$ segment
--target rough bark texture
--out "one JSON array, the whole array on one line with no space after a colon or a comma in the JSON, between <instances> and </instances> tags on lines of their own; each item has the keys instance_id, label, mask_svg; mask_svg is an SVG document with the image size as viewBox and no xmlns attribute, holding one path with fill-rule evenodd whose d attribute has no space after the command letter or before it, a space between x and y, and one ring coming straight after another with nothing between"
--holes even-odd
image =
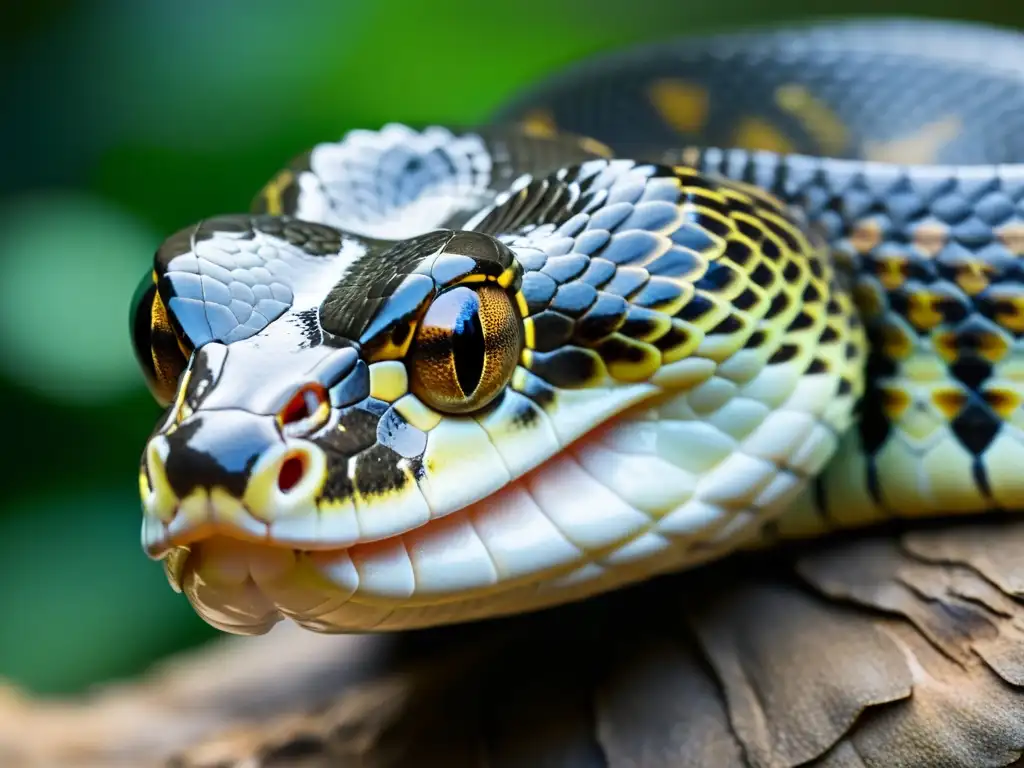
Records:
<instances>
[{"instance_id":1,"label":"rough bark texture","mask_svg":"<svg viewBox=\"0 0 1024 768\"><path fill-rule=\"evenodd\" d=\"M0 763L4 766L169 766L214 768L270 766L452 767L769 768L809 765L831 768L1024 766L1024 523L1006 519L903 533L877 533L831 544L816 542L793 552L743 558L692 573L665 578L594 601L514 619L407 635L322 637L283 626L262 639L234 639L174 661L146 678L73 702L38 702L9 694L0 700Z\"/></svg>"}]
</instances>

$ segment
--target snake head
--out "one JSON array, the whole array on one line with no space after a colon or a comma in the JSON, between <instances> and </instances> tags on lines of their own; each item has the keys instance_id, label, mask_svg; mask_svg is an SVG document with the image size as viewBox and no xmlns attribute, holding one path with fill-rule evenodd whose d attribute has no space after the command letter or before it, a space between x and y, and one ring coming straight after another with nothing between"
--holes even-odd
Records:
<instances>
[{"instance_id":1,"label":"snake head","mask_svg":"<svg viewBox=\"0 0 1024 768\"><path fill-rule=\"evenodd\" d=\"M289 570L334 568L327 580L341 578L338 563L362 557L367 567L387 570L388 549L400 538L494 493L543 455L536 447L523 456L531 421L505 392L524 351L522 268L508 247L486 234L442 230L394 244L331 235L329 228L268 218L224 217L203 222L170 238L156 255L154 275L144 279L133 315L136 349L152 390L169 407L144 448L139 479L144 511L143 544L150 557L164 559L173 585L185 590L209 620L228 629L263 627L268 615L240 617L239 598L208 595L227 586L232 558L290 562ZM491 442L505 430L504 438L504 453Z\"/></svg>"},{"instance_id":2,"label":"snake head","mask_svg":"<svg viewBox=\"0 0 1024 768\"><path fill-rule=\"evenodd\" d=\"M437 229L395 243L281 215L219 217L181 231L159 250L135 311L136 349L155 393L169 408L144 450L140 469L144 546L207 622L231 632L260 633L285 616L316 632L400 629L515 613L575 599L730 552L780 513L833 452L860 393L861 336L850 323L850 304L824 258L776 200L678 168L598 159L540 178L523 177L457 230ZM316 178L303 177L301 189L316 189Z\"/></svg>"},{"instance_id":3,"label":"snake head","mask_svg":"<svg viewBox=\"0 0 1024 768\"><path fill-rule=\"evenodd\" d=\"M272 354L253 341L228 345L213 341L195 351L179 385L176 399L146 447L140 480L147 520L159 520L165 527L148 525L147 532L160 531L160 537L146 542L150 555L163 556L168 546L186 546L224 529L254 541L277 539L316 540L325 537L335 544L357 541L358 530L330 533L317 526L319 505L338 490L328 483L329 478L347 475L346 463L351 453L330 439L329 430L338 428L340 414L346 409L365 408L370 392L369 371L354 348L320 345ZM363 442L373 443L376 435L363 430Z\"/></svg>"}]
</instances>

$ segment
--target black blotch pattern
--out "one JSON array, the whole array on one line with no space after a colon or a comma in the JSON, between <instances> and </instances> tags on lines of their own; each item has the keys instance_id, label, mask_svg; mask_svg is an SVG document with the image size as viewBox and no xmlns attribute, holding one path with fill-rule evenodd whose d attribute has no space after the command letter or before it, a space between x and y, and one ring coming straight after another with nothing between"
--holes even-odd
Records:
<instances>
[{"instance_id":1,"label":"black blotch pattern","mask_svg":"<svg viewBox=\"0 0 1024 768\"><path fill-rule=\"evenodd\" d=\"M756 284L763 288L767 288L771 286L776 279L775 272L764 263L760 263L753 271L750 275L750 279Z\"/></svg>"},{"instance_id":2,"label":"black blotch pattern","mask_svg":"<svg viewBox=\"0 0 1024 768\"><path fill-rule=\"evenodd\" d=\"M708 331L708 335L713 335L733 333L740 330L744 327L740 319L734 315L726 315L718 324Z\"/></svg>"},{"instance_id":3,"label":"black blotch pattern","mask_svg":"<svg viewBox=\"0 0 1024 768\"><path fill-rule=\"evenodd\" d=\"M690 322L695 322L699 320L715 308L715 304L708 298L700 294L694 294L689 300L676 314L676 318Z\"/></svg>"},{"instance_id":4,"label":"black blotch pattern","mask_svg":"<svg viewBox=\"0 0 1024 768\"><path fill-rule=\"evenodd\" d=\"M356 468L354 475L355 488L358 494L364 497L380 495L403 488L409 481L400 464L403 458L385 445L375 444L355 458Z\"/></svg>"},{"instance_id":5,"label":"black blotch pattern","mask_svg":"<svg viewBox=\"0 0 1024 768\"><path fill-rule=\"evenodd\" d=\"M973 354L963 354L949 368L950 373L972 390L978 390L991 374L991 365L985 360Z\"/></svg>"},{"instance_id":6,"label":"black blotch pattern","mask_svg":"<svg viewBox=\"0 0 1024 768\"><path fill-rule=\"evenodd\" d=\"M573 337L574 325L572 320L564 315L550 310L546 310L532 317L535 331L535 337L534 350L541 352L547 352L561 347Z\"/></svg>"},{"instance_id":7,"label":"black blotch pattern","mask_svg":"<svg viewBox=\"0 0 1024 768\"><path fill-rule=\"evenodd\" d=\"M765 320L770 320L787 309L790 304L790 300L787 294L780 292L773 298L765 315Z\"/></svg>"},{"instance_id":8,"label":"black blotch pattern","mask_svg":"<svg viewBox=\"0 0 1024 768\"><path fill-rule=\"evenodd\" d=\"M766 336L765 332L762 330L755 330L749 337L744 346L751 349L759 347L765 342Z\"/></svg>"},{"instance_id":9,"label":"black blotch pattern","mask_svg":"<svg viewBox=\"0 0 1024 768\"><path fill-rule=\"evenodd\" d=\"M787 362L795 358L799 350L797 346L793 344L782 344L772 355L767 362L770 364L779 364Z\"/></svg>"},{"instance_id":10,"label":"black blotch pattern","mask_svg":"<svg viewBox=\"0 0 1024 768\"><path fill-rule=\"evenodd\" d=\"M989 446L1001 429L1002 421L995 416L990 409L978 402L972 397L971 401L965 406L950 424L950 428L965 447L976 455L982 454Z\"/></svg>"},{"instance_id":11,"label":"black blotch pattern","mask_svg":"<svg viewBox=\"0 0 1024 768\"><path fill-rule=\"evenodd\" d=\"M796 262L792 261L789 261L784 268L782 272L782 276L785 281L789 283L795 283L800 275L800 269Z\"/></svg>"},{"instance_id":12,"label":"black blotch pattern","mask_svg":"<svg viewBox=\"0 0 1024 768\"><path fill-rule=\"evenodd\" d=\"M550 405L554 402L556 394L554 389L537 375L528 375L519 391L525 396L542 408Z\"/></svg>"},{"instance_id":13,"label":"black blotch pattern","mask_svg":"<svg viewBox=\"0 0 1024 768\"><path fill-rule=\"evenodd\" d=\"M631 307L622 297L601 293L595 302L588 310L576 323L574 338L579 341L585 343L597 341L622 327L628 316Z\"/></svg>"},{"instance_id":14,"label":"black blotch pattern","mask_svg":"<svg viewBox=\"0 0 1024 768\"><path fill-rule=\"evenodd\" d=\"M604 360L611 362L625 362L638 363L644 360L645 356L643 348L635 344L629 344L623 338L616 336L611 336L599 343L598 351Z\"/></svg>"},{"instance_id":15,"label":"black blotch pattern","mask_svg":"<svg viewBox=\"0 0 1024 768\"><path fill-rule=\"evenodd\" d=\"M551 353L538 353L534 355L531 368L535 374L556 388L572 388L584 385L597 373L597 362L592 354L575 347L568 347Z\"/></svg>"},{"instance_id":16,"label":"black blotch pattern","mask_svg":"<svg viewBox=\"0 0 1024 768\"><path fill-rule=\"evenodd\" d=\"M810 327L814 324L814 319L808 312L801 310L789 325L787 330L794 331L799 331Z\"/></svg>"},{"instance_id":17,"label":"black blotch pattern","mask_svg":"<svg viewBox=\"0 0 1024 768\"><path fill-rule=\"evenodd\" d=\"M344 411L339 418L338 427L325 435L322 439L320 444L325 450L339 453L347 457L352 456L368 448L376 442L377 430L379 415L372 412L362 407L357 406Z\"/></svg>"}]
</instances>

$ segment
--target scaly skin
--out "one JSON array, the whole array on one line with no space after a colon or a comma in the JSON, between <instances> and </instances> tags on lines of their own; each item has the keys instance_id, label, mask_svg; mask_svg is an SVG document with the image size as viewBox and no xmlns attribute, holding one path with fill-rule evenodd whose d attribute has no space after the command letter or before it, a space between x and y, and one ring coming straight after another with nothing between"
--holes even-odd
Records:
<instances>
[{"instance_id":1,"label":"scaly skin","mask_svg":"<svg viewBox=\"0 0 1024 768\"><path fill-rule=\"evenodd\" d=\"M1016 259L1024 248L1024 167L966 164L1014 159L1016 134L998 121L1023 99L1024 62L1017 39L986 30L973 33L977 51L941 45L942 24L912 30L868 24L719 38L651 48L583 66L513 102L492 128L456 133L442 127L355 132L300 156L257 196L253 213L217 217L184 229L161 247L134 316L137 348L156 395L171 405L143 456L144 544L206 620L231 632L260 633L284 616L323 633L403 629L516 613L579 599L664 572L686 569L740 548L885 520L1015 509L1022 492L1021 286ZM903 165L871 161L896 155Z\"/></svg>"}]
</instances>

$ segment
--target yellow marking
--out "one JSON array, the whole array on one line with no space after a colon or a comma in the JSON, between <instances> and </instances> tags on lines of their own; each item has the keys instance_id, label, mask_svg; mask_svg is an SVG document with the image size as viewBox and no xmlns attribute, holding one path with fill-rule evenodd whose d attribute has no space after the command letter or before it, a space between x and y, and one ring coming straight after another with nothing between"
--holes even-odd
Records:
<instances>
[{"instance_id":1,"label":"yellow marking","mask_svg":"<svg viewBox=\"0 0 1024 768\"><path fill-rule=\"evenodd\" d=\"M704 330L696 325L674 318L670 321L674 330L682 332L682 337L680 343L674 347L662 350L662 367L689 357L700 345L703 341L705 336ZM722 310L720 317L725 317L729 311L720 304L716 304L716 309Z\"/></svg>"},{"instance_id":2,"label":"yellow marking","mask_svg":"<svg viewBox=\"0 0 1024 768\"><path fill-rule=\"evenodd\" d=\"M1002 419L1008 419L1019 407L1021 403L1021 396L1011 389L991 387L982 392L982 397L992 410L996 412Z\"/></svg>"},{"instance_id":3,"label":"yellow marking","mask_svg":"<svg viewBox=\"0 0 1024 768\"><path fill-rule=\"evenodd\" d=\"M912 342L904 330L898 325L891 323L885 323L881 328L881 348L883 353L887 356L896 359L901 359L906 357L912 352L913 348Z\"/></svg>"},{"instance_id":4,"label":"yellow marking","mask_svg":"<svg viewBox=\"0 0 1024 768\"><path fill-rule=\"evenodd\" d=\"M524 342L525 348L534 349L536 345L536 333L535 322L533 318L529 317L524 320L522 325L523 329Z\"/></svg>"},{"instance_id":5,"label":"yellow marking","mask_svg":"<svg viewBox=\"0 0 1024 768\"><path fill-rule=\"evenodd\" d=\"M652 345L632 339L619 333L612 333L597 346L597 351L601 356L610 375L617 380L630 382L645 381L660 367L662 360L660 351Z\"/></svg>"},{"instance_id":6,"label":"yellow marking","mask_svg":"<svg viewBox=\"0 0 1024 768\"><path fill-rule=\"evenodd\" d=\"M896 421L900 419L911 404L911 399L905 391L898 387L879 387L879 399L881 407L883 411L890 421Z\"/></svg>"},{"instance_id":7,"label":"yellow marking","mask_svg":"<svg viewBox=\"0 0 1024 768\"><path fill-rule=\"evenodd\" d=\"M388 335L380 346L372 349L370 360L373 364L379 361L392 361L402 359L407 355L415 335L416 323L408 323L405 336L396 340L394 333Z\"/></svg>"},{"instance_id":8,"label":"yellow marking","mask_svg":"<svg viewBox=\"0 0 1024 768\"><path fill-rule=\"evenodd\" d=\"M508 289L515 279L515 278L522 273L517 269L513 267L510 267L503 271L496 279L497 284L504 289Z\"/></svg>"},{"instance_id":9,"label":"yellow marking","mask_svg":"<svg viewBox=\"0 0 1024 768\"><path fill-rule=\"evenodd\" d=\"M150 487L151 498L147 495L144 499L148 500L147 507L149 512L165 523L169 523L173 518L177 507L178 499L171 486L167 477L164 463L155 449L151 445L147 448L148 458L148 472L151 482ZM143 479L140 475L140 491L144 483Z\"/></svg>"},{"instance_id":10,"label":"yellow marking","mask_svg":"<svg viewBox=\"0 0 1024 768\"><path fill-rule=\"evenodd\" d=\"M993 332L983 332L978 335L977 353L993 364L1001 361L1010 350L1010 344L1004 337L997 333Z\"/></svg>"},{"instance_id":11,"label":"yellow marking","mask_svg":"<svg viewBox=\"0 0 1024 768\"><path fill-rule=\"evenodd\" d=\"M269 452L259 459L252 469L241 503L253 517L265 522L269 522L315 505L326 482L327 476L327 460L323 450L314 444L305 440L294 438L287 440L284 450ZM282 497L278 484L279 474L284 462L294 457L304 462L305 470L298 486L292 489L286 497ZM229 507L238 503L229 493L220 498L215 494L214 514L229 519L236 512ZM233 525L232 531L235 536L242 530L241 526Z\"/></svg>"},{"instance_id":12,"label":"yellow marking","mask_svg":"<svg viewBox=\"0 0 1024 768\"><path fill-rule=\"evenodd\" d=\"M907 258L900 255L890 254L878 259L876 266L878 278L887 290L893 290L901 286L904 282L908 272L909 262Z\"/></svg>"},{"instance_id":13,"label":"yellow marking","mask_svg":"<svg viewBox=\"0 0 1024 768\"><path fill-rule=\"evenodd\" d=\"M782 154L796 152L796 147L778 128L762 118L751 116L742 120L737 127L730 144L738 148L753 150L764 150Z\"/></svg>"},{"instance_id":14,"label":"yellow marking","mask_svg":"<svg viewBox=\"0 0 1024 768\"><path fill-rule=\"evenodd\" d=\"M672 327L672 318L663 313L647 310L641 307L634 307L630 315L650 325L645 333L628 334L639 342L654 342L665 335Z\"/></svg>"},{"instance_id":15,"label":"yellow marking","mask_svg":"<svg viewBox=\"0 0 1024 768\"><path fill-rule=\"evenodd\" d=\"M924 292L911 294L909 297L908 318L915 328L922 330L929 330L940 324L943 320L943 315L936 310L936 305L941 302L943 297Z\"/></svg>"},{"instance_id":16,"label":"yellow marking","mask_svg":"<svg viewBox=\"0 0 1024 768\"><path fill-rule=\"evenodd\" d=\"M210 491L210 507L214 520L219 524L227 524L240 528L244 527L250 518L249 513L238 499L221 487L215 486Z\"/></svg>"},{"instance_id":17,"label":"yellow marking","mask_svg":"<svg viewBox=\"0 0 1024 768\"><path fill-rule=\"evenodd\" d=\"M605 158L611 158L614 154L610 147L594 139L585 137L580 139L579 143L580 147L586 151Z\"/></svg>"},{"instance_id":18,"label":"yellow marking","mask_svg":"<svg viewBox=\"0 0 1024 768\"><path fill-rule=\"evenodd\" d=\"M905 164L930 164L935 163L942 148L950 141L956 138L963 128L962 121L958 116L951 115L921 127L911 134L902 138L885 141L874 141L868 140L864 142L863 156L864 160Z\"/></svg>"},{"instance_id":19,"label":"yellow marking","mask_svg":"<svg viewBox=\"0 0 1024 768\"><path fill-rule=\"evenodd\" d=\"M283 170L276 177L266 184L261 194L265 201L267 208L267 213L271 215L281 215L283 211L282 196L285 189L294 182L295 178L294 174L289 170Z\"/></svg>"},{"instance_id":20,"label":"yellow marking","mask_svg":"<svg viewBox=\"0 0 1024 768\"><path fill-rule=\"evenodd\" d=\"M970 296L978 295L989 286L989 276L993 271L992 266L976 261L971 261L960 265L955 279L958 286Z\"/></svg>"},{"instance_id":21,"label":"yellow marking","mask_svg":"<svg viewBox=\"0 0 1024 768\"><path fill-rule=\"evenodd\" d=\"M406 394L408 390L408 376L405 364L400 361L390 360L371 364L369 368L370 380L370 393L371 397L391 403Z\"/></svg>"},{"instance_id":22,"label":"yellow marking","mask_svg":"<svg viewBox=\"0 0 1024 768\"><path fill-rule=\"evenodd\" d=\"M706 124L709 110L709 96L707 90L700 86L677 79L664 79L653 82L648 92L649 98L661 118L674 129L682 133L699 133Z\"/></svg>"},{"instance_id":23,"label":"yellow marking","mask_svg":"<svg viewBox=\"0 0 1024 768\"><path fill-rule=\"evenodd\" d=\"M515 293L514 299L519 310L520 317L526 318L529 313L528 303L524 294L520 291Z\"/></svg>"},{"instance_id":24,"label":"yellow marking","mask_svg":"<svg viewBox=\"0 0 1024 768\"><path fill-rule=\"evenodd\" d=\"M180 380L177 385L178 389L175 398L171 407L174 416L171 424L167 429L166 434L170 434L175 431L182 421L183 421L191 414L191 410L186 401L186 394L192 373L192 369L187 369Z\"/></svg>"},{"instance_id":25,"label":"yellow marking","mask_svg":"<svg viewBox=\"0 0 1024 768\"><path fill-rule=\"evenodd\" d=\"M186 546L178 546L170 549L166 556L163 559L163 565L167 579L172 589L178 593L182 593L182 586L185 568L191 550Z\"/></svg>"},{"instance_id":26,"label":"yellow marking","mask_svg":"<svg viewBox=\"0 0 1024 768\"><path fill-rule=\"evenodd\" d=\"M179 502L178 516L186 521L186 528L191 528L210 521L209 516L210 498L206 489L200 488L195 490Z\"/></svg>"},{"instance_id":27,"label":"yellow marking","mask_svg":"<svg viewBox=\"0 0 1024 768\"><path fill-rule=\"evenodd\" d=\"M521 121L521 126L526 134L533 137L544 138L552 138L557 132L557 126L552 113L548 110L538 109L528 113Z\"/></svg>"},{"instance_id":28,"label":"yellow marking","mask_svg":"<svg viewBox=\"0 0 1024 768\"><path fill-rule=\"evenodd\" d=\"M814 97L808 89L798 83L778 87L775 92L775 102L779 108L797 118L803 125L806 130L818 143L824 155L838 155L845 149L848 139L847 132L844 125L835 113L820 100Z\"/></svg>"},{"instance_id":29,"label":"yellow marking","mask_svg":"<svg viewBox=\"0 0 1024 768\"><path fill-rule=\"evenodd\" d=\"M339 516L343 514L350 514L354 516L356 515L355 505L352 496L321 498L317 500L317 507L321 514Z\"/></svg>"},{"instance_id":30,"label":"yellow marking","mask_svg":"<svg viewBox=\"0 0 1024 768\"><path fill-rule=\"evenodd\" d=\"M441 415L427 406L413 394L408 394L397 401L394 407L395 411L407 422L412 426L424 432L432 430L441 420Z\"/></svg>"},{"instance_id":31,"label":"yellow marking","mask_svg":"<svg viewBox=\"0 0 1024 768\"><path fill-rule=\"evenodd\" d=\"M947 420L952 421L961 411L967 402L967 395L960 388L949 388L937 389L932 392L932 402Z\"/></svg>"},{"instance_id":32,"label":"yellow marking","mask_svg":"<svg viewBox=\"0 0 1024 768\"><path fill-rule=\"evenodd\" d=\"M1018 333L1024 332L1024 296L1001 296L998 300L995 315L996 321L1005 329Z\"/></svg>"},{"instance_id":33,"label":"yellow marking","mask_svg":"<svg viewBox=\"0 0 1024 768\"><path fill-rule=\"evenodd\" d=\"M957 337L955 333L950 330L934 335L932 341L933 347L939 356L947 363L952 364L958 358L958 350Z\"/></svg>"}]
</instances>

